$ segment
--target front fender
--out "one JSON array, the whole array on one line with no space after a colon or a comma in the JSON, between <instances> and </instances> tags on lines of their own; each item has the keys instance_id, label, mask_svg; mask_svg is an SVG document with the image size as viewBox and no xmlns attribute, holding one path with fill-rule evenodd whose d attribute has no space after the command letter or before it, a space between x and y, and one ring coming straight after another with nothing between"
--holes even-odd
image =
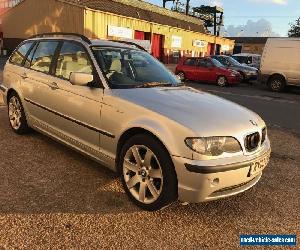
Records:
<instances>
[{"instance_id":1,"label":"front fender","mask_svg":"<svg viewBox=\"0 0 300 250\"><path fill-rule=\"evenodd\" d=\"M176 122L171 122L166 119L161 118L162 120L155 119L147 117L140 117L130 121L122 127L122 131L119 138L127 131L133 128L139 128L145 130L149 132L159 139L169 152L171 156L179 156L188 158L192 159L192 151L186 147L184 140L190 134L188 129L179 124L175 123Z\"/></svg>"}]
</instances>

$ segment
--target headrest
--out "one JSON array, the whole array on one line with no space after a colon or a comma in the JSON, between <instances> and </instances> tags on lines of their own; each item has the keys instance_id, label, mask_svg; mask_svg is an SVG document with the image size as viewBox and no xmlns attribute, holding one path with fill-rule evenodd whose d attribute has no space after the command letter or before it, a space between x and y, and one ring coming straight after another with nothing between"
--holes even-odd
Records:
<instances>
[{"instance_id":1,"label":"headrest","mask_svg":"<svg viewBox=\"0 0 300 250\"><path fill-rule=\"evenodd\" d=\"M112 71L121 72L122 70L122 65L120 60L118 59L113 59L112 62L110 69Z\"/></svg>"}]
</instances>

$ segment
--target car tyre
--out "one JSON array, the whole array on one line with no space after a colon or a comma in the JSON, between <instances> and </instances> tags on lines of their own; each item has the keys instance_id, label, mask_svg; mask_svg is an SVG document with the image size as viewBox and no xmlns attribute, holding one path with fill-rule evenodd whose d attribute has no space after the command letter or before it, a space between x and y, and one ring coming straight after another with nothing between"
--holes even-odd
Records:
<instances>
[{"instance_id":1,"label":"car tyre","mask_svg":"<svg viewBox=\"0 0 300 250\"><path fill-rule=\"evenodd\" d=\"M268 85L270 90L274 92L279 92L283 91L286 85L286 83L284 77L277 75L276 75L272 77L271 78L269 81Z\"/></svg>"},{"instance_id":2,"label":"car tyre","mask_svg":"<svg viewBox=\"0 0 300 250\"><path fill-rule=\"evenodd\" d=\"M247 83L251 85L253 84L248 78L247 80L246 74L243 72L238 72L241 74L242 78L241 83Z\"/></svg>"},{"instance_id":3,"label":"car tyre","mask_svg":"<svg viewBox=\"0 0 300 250\"><path fill-rule=\"evenodd\" d=\"M185 73L183 72L178 72L177 75L179 79L183 82L186 81Z\"/></svg>"},{"instance_id":4,"label":"car tyre","mask_svg":"<svg viewBox=\"0 0 300 250\"><path fill-rule=\"evenodd\" d=\"M25 112L21 101L19 97L16 93L13 93L9 96L8 101L8 113L9 121L10 125L14 132L20 135L26 134L30 132L31 130L27 122Z\"/></svg>"},{"instance_id":5,"label":"car tyre","mask_svg":"<svg viewBox=\"0 0 300 250\"><path fill-rule=\"evenodd\" d=\"M152 211L158 210L167 206L177 199L178 193L177 179L173 163L168 152L162 144L158 140L151 136L146 134L139 134L129 139L122 148L118 167L120 174L123 187L130 199L135 204L145 210Z\"/></svg>"},{"instance_id":6,"label":"car tyre","mask_svg":"<svg viewBox=\"0 0 300 250\"><path fill-rule=\"evenodd\" d=\"M217 85L221 87L225 87L227 84L227 80L225 76L219 76L217 79Z\"/></svg>"}]
</instances>

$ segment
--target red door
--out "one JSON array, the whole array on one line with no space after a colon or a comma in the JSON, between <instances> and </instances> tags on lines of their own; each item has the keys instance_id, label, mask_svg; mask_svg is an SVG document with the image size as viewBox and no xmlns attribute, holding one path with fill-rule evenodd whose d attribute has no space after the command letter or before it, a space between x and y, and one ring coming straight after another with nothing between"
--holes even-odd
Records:
<instances>
[{"instance_id":1,"label":"red door","mask_svg":"<svg viewBox=\"0 0 300 250\"><path fill-rule=\"evenodd\" d=\"M137 31L136 29L134 36L134 39L139 40L145 40L145 32L141 31Z\"/></svg>"},{"instance_id":2,"label":"red door","mask_svg":"<svg viewBox=\"0 0 300 250\"><path fill-rule=\"evenodd\" d=\"M197 80L201 81L210 82L214 82L215 80L215 74L216 76L215 68L209 59L205 58L201 58L198 60L197 67L196 72L195 72Z\"/></svg>"},{"instance_id":3,"label":"red door","mask_svg":"<svg viewBox=\"0 0 300 250\"><path fill-rule=\"evenodd\" d=\"M208 57L210 55L214 55L215 53L214 48L214 44L210 43L208 43L207 52Z\"/></svg>"},{"instance_id":4,"label":"red door","mask_svg":"<svg viewBox=\"0 0 300 250\"><path fill-rule=\"evenodd\" d=\"M151 40L152 46L152 55L158 59L161 59L162 57L162 47L163 39L162 35L157 34L153 34L152 37L152 42Z\"/></svg>"},{"instance_id":5,"label":"red door","mask_svg":"<svg viewBox=\"0 0 300 250\"><path fill-rule=\"evenodd\" d=\"M187 58L183 63L182 68L179 68L179 71L183 71L185 75L185 77L189 80L197 80L196 73L197 69L196 62L196 58Z\"/></svg>"}]
</instances>

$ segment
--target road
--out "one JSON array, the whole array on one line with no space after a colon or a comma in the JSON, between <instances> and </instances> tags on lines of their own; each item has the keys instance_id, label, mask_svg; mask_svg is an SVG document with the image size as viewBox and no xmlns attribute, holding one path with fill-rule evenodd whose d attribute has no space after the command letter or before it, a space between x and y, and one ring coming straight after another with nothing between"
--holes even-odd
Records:
<instances>
[{"instance_id":1,"label":"road","mask_svg":"<svg viewBox=\"0 0 300 250\"><path fill-rule=\"evenodd\" d=\"M268 89L258 83L254 83L254 85L245 84L241 84L238 86L221 88L217 86L210 84L197 83L193 82L188 82L186 85L203 90L237 103L250 109L257 113L266 121L268 125L277 127L286 128L289 130L300 133L300 88L288 88L286 92L282 93L275 93L268 91Z\"/></svg>"},{"instance_id":2,"label":"road","mask_svg":"<svg viewBox=\"0 0 300 250\"><path fill-rule=\"evenodd\" d=\"M153 213L142 211L133 205L127 198L116 175L83 156L38 133L25 136L17 136L9 127L6 109L0 106L0 136L1 140L0 183L0 248L50 249L102 249L147 249L237 249L239 245L239 234L299 234L300 209L299 196L299 160L300 136L280 129L270 129L269 133L272 141L273 152L270 163L264 172L263 178L256 186L244 193L233 197L213 202L183 206L177 202L163 210Z\"/></svg>"}]
</instances>

